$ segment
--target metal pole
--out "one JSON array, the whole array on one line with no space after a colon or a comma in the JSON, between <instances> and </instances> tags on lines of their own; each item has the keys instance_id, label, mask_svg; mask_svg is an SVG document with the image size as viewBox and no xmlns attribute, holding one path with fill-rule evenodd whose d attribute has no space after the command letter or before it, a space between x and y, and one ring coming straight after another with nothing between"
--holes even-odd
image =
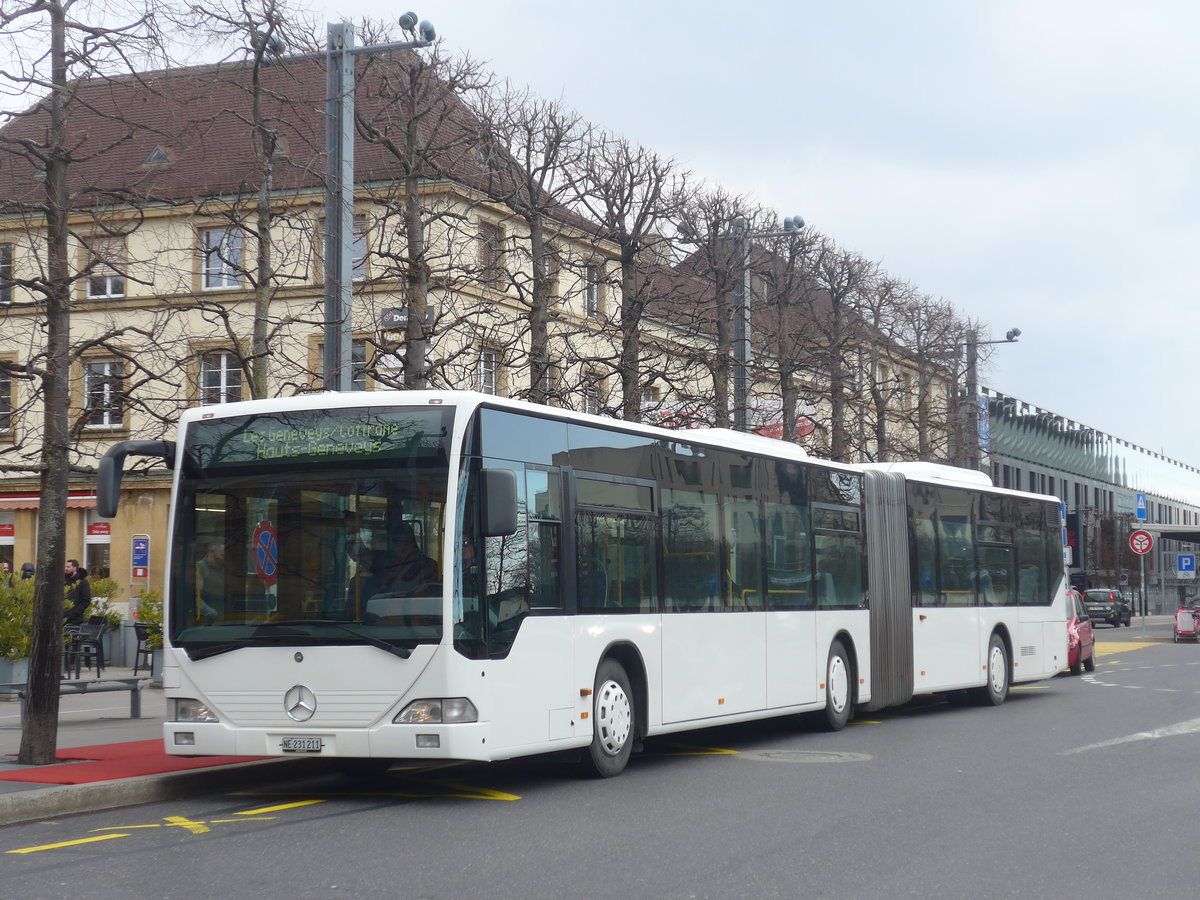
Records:
<instances>
[{"instance_id":1,"label":"metal pole","mask_svg":"<svg viewBox=\"0 0 1200 900\"><path fill-rule=\"evenodd\" d=\"M1143 607L1147 603L1146 590L1145 567L1145 554L1139 554L1139 560L1140 580L1141 600ZM1145 623L1143 616L1143 627Z\"/></svg>"},{"instance_id":2,"label":"metal pole","mask_svg":"<svg viewBox=\"0 0 1200 900\"><path fill-rule=\"evenodd\" d=\"M966 364L966 401L965 408L966 416L964 441L966 445L966 467L977 471L980 467L978 386L977 337L973 332L967 341L966 348L967 359Z\"/></svg>"},{"instance_id":3,"label":"metal pole","mask_svg":"<svg viewBox=\"0 0 1200 900\"><path fill-rule=\"evenodd\" d=\"M352 385L351 356L352 330L351 299L353 248L354 134L354 29L348 22L328 25L326 58L327 76L325 213L324 246L325 332L323 354L323 385L327 391L348 391Z\"/></svg>"},{"instance_id":4,"label":"metal pole","mask_svg":"<svg viewBox=\"0 0 1200 900\"><path fill-rule=\"evenodd\" d=\"M734 256L741 262L742 271L734 286L735 313L733 333L734 369L733 387L734 403L733 417L735 429L743 432L747 430L748 384L748 366L750 358L750 246L748 235L748 222L742 217L733 220Z\"/></svg>"}]
</instances>

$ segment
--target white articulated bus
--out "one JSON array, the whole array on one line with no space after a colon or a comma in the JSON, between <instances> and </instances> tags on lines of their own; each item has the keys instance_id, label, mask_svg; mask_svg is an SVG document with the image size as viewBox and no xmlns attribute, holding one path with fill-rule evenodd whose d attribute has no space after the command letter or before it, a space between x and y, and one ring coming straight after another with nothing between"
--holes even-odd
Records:
<instances>
[{"instance_id":1,"label":"white articulated bus","mask_svg":"<svg viewBox=\"0 0 1200 900\"><path fill-rule=\"evenodd\" d=\"M324 394L229 404L185 412L177 440L120 443L101 462L98 489L100 514L114 515L126 456L161 456L175 471L164 638L165 746L170 754L490 760L575 749L598 775L616 775L642 737L800 712L815 712L831 728L842 728L855 710L902 704L916 694L969 691L986 703L1003 703L1011 684L1047 678L1065 668L1067 640L1059 499L998 489L982 474L929 464L849 465L818 461L785 442L719 430L668 431L473 393L426 391Z\"/></svg>"}]
</instances>

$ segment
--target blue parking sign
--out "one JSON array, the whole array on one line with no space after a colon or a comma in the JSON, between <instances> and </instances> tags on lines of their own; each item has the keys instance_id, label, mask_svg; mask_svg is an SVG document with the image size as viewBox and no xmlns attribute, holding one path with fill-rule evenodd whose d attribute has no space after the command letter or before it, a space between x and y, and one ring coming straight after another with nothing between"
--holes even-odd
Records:
<instances>
[{"instance_id":1,"label":"blue parking sign","mask_svg":"<svg viewBox=\"0 0 1200 900\"><path fill-rule=\"evenodd\" d=\"M1196 568L1196 560L1194 554L1179 554L1177 557L1177 572L1181 575L1190 574L1194 575Z\"/></svg>"}]
</instances>

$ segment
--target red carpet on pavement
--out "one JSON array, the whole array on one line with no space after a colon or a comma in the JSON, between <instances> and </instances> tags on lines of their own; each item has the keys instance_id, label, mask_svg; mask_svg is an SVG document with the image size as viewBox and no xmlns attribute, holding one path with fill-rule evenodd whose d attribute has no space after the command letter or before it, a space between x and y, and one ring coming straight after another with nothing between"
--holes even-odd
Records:
<instances>
[{"instance_id":1,"label":"red carpet on pavement","mask_svg":"<svg viewBox=\"0 0 1200 900\"><path fill-rule=\"evenodd\" d=\"M165 755L162 739L150 740L64 749L57 750L57 758L67 764L30 767L18 770L0 771L0 780L7 781L52 784L81 784L241 763L265 757L202 757L190 758Z\"/></svg>"}]
</instances>

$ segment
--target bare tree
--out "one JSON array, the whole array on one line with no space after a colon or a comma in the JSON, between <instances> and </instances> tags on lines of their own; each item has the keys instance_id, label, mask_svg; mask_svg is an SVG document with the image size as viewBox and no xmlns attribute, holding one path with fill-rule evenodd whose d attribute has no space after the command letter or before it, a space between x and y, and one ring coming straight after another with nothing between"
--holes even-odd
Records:
<instances>
[{"instance_id":1,"label":"bare tree","mask_svg":"<svg viewBox=\"0 0 1200 900\"><path fill-rule=\"evenodd\" d=\"M356 104L356 121L359 137L381 150L388 166L375 168L383 186L373 191L373 200L387 218L395 216L401 220L402 245L397 251L385 246L375 250L388 275L398 275L404 280L407 315L402 364L404 386L415 389L429 387L431 375L430 344L436 324L429 295L435 279L438 248L429 238L433 222L462 226L462 213L451 204L431 204L421 185L435 180L479 188L486 180L485 136L481 125L462 98L489 86L490 77L478 63L466 56L450 58L436 44L431 52L403 51L363 57L357 77L366 100ZM375 24L364 31L368 40L386 40L388 33ZM443 255L441 281L450 281L450 256ZM370 173L360 173L359 182L375 181Z\"/></svg>"},{"instance_id":2,"label":"bare tree","mask_svg":"<svg viewBox=\"0 0 1200 900\"><path fill-rule=\"evenodd\" d=\"M4 363L5 369L37 385L42 412L39 461L41 502L38 514L35 605L27 705L18 760L25 764L48 764L55 759L59 694L58 681L62 660L63 577L71 444L70 420L71 294L81 276L71 269L72 211L96 207L98 198L124 195L124 187L82 182L74 172L100 149L71 128L72 117L81 105L80 79L133 66L136 56L157 46L154 17L150 13L132 14L125 24L110 24L118 13L108 6L108 15L73 0L40 0L22 7L6 5L0 12L0 37L11 46L16 63L3 73L10 91L41 96L30 108L8 116L0 129L0 151L8 157L2 211L30 222L32 235L44 235L44 246L33 257L41 262L42 270L20 281L40 315L45 342L25 364ZM91 24L82 18L91 12Z\"/></svg>"},{"instance_id":3,"label":"bare tree","mask_svg":"<svg viewBox=\"0 0 1200 900\"><path fill-rule=\"evenodd\" d=\"M915 365L915 395L909 409L916 440L915 457L922 460L949 459L951 450L946 438L957 425L959 400L956 389L957 373L955 365L956 351L964 343L967 324L950 302L917 292L898 307L899 336ZM938 393L935 388L939 383L949 388Z\"/></svg>"},{"instance_id":4,"label":"bare tree","mask_svg":"<svg viewBox=\"0 0 1200 900\"><path fill-rule=\"evenodd\" d=\"M586 152L581 156L574 178L577 208L595 223L597 240L613 245L618 253L617 290L619 300L615 315L619 346L614 366L621 381L621 398L617 413L627 421L641 419L643 319L655 299L651 290L653 283L639 276L667 247L663 229L678 211L690 191L688 175L672 160L615 135L594 131L588 134Z\"/></svg>"},{"instance_id":5,"label":"bare tree","mask_svg":"<svg viewBox=\"0 0 1200 900\"><path fill-rule=\"evenodd\" d=\"M747 197L731 194L718 186L695 192L678 212L678 226L681 242L692 251L679 267L683 271L697 277L707 284L712 293L701 302L696 302L691 309L691 327L714 335L714 348L701 359L711 372L713 423L719 427L730 427L733 355L733 317L740 314L733 297L744 278L744 256L740 254L741 244L733 239L731 228L734 220L742 216L751 224L762 217L751 214Z\"/></svg>"},{"instance_id":6,"label":"bare tree","mask_svg":"<svg viewBox=\"0 0 1200 900\"><path fill-rule=\"evenodd\" d=\"M487 136L488 160L486 193L490 200L502 203L520 222L507 247L514 259L502 271L524 314L528 344L528 399L542 404L551 400L551 315L561 267L569 263L563 232L577 232L589 224L578 220L567 208L574 187L569 173L578 169L583 147L583 131L580 117L560 102L540 99L507 83L497 91L476 93L475 112ZM556 246L553 236L562 235Z\"/></svg>"},{"instance_id":7,"label":"bare tree","mask_svg":"<svg viewBox=\"0 0 1200 900\"><path fill-rule=\"evenodd\" d=\"M828 433L828 452L831 460L849 461L851 435L849 410L854 384L854 373L849 357L854 345L859 324L854 309L857 298L867 289L876 267L859 254L840 247L831 239L825 237L815 249L816 257L813 271L818 290L805 310L812 333L816 337L815 362L827 385L829 410Z\"/></svg>"},{"instance_id":8,"label":"bare tree","mask_svg":"<svg viewBox=\"0 0 1200 900\"><path fill-rule=\"evenodd\" d=\"M812 376L816 336L812 330L807 312L815 305L817 289L814 268L818 257L817 249L822 239L818 232L811 229L786 234L771 225L766 229L774 234L752 250L752 270L765 289L752 295L752 319L755 333L758 338L756 368L761 374L757 382L776 386L780 408L781 437L791 442L799 435L799 409L815 407Z\"/></svg>"}]
</instances>

